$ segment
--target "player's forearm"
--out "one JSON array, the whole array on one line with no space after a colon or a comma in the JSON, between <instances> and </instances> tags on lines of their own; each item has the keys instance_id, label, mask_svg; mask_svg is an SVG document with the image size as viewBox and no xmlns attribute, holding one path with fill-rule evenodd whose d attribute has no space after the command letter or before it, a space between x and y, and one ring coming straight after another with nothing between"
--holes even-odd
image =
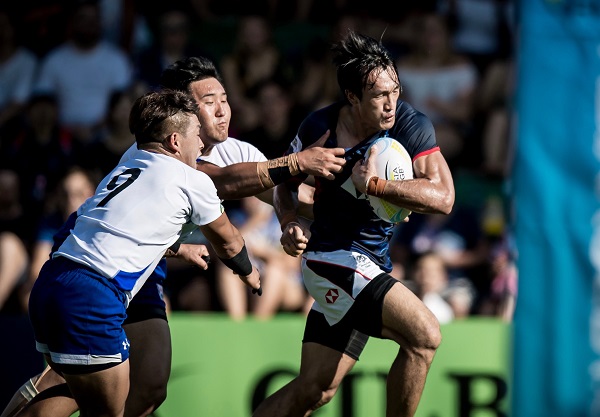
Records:
<instances>
[{"instance_id":1,"label":"player's forearm","mask_svg":"<svg viewBox=\"0 0 600 417\"><path fill-rule=\"evenodd\" d=\"M274 200L274 207L282 229L282 231L289 222L297 222L299 214L298 213L299 204L298 197L298 191L297 187L294 187L285 183L275 187L273 198Z\"/></svg>"},{"instance_id":2,"label":"player's forearm","mask_svg":"<svg viewBox=\"0 0 600 417\"><path fill-rule=\"evenodd\" d=\"M437 183L425 178L417 178L417 179L397 181L387 181L380 192L377 196L396 205L400 206L415 212L431 214L449 214L452 209L454 202L454 187L440 182ZM367 192L367 194L376 195L372 192Z\"/></svg>"},{"instance_id":3,"label":"player's forearm","mask_svg":"<svg viewBox=\"0 0 600 417\"><path fill-rule=\"evenodd\" d=\"M217 189L219 197L225 200L242 198L256 195L268 189L263 184L257 174L257 162L246 162L231 165L221 168L213 166L206 166L198 165L198 169L208 174L213 181Z\"/></svg>"},{"instance_id":4,"label":"player's forearm","mask_svg":"<svg viewBox=\"0 0 600 417\"><path fill-rule=\"evenodd\" d=\"M198 164L197 168L210 176L215 184L220 198L225 200L230 199L238 199L256 195L270 189L300 173L297 156L295 153L291 155L262 162L249 162L239 163L220 168L211 164Z\"/></svg>"}]
</instances>

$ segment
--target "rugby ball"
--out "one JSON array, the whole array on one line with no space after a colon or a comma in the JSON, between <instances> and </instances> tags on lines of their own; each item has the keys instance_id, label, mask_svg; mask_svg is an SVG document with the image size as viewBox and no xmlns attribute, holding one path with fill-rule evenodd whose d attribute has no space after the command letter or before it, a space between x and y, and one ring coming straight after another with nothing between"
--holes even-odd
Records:
<instances>
[{"instance_id":1,"label":"rugby ball","mask_svg":"<svg viewBox=\"0 0 600 417\"><path fill-rule=\"evenodd\" d=\"M365 155L365 160L369 157L372 146L377 145L377 151L375 165L377 176L386 180L404 180L413 178L413 170L411 157L401 143L394 139L389 137L383 137L374 141L369 147ZM368 195L367 198L371 206L378 217L383 220L390 223L399 223L412 213L410 210L398 206L377 197Z\"/></svg>"}]
</instances>

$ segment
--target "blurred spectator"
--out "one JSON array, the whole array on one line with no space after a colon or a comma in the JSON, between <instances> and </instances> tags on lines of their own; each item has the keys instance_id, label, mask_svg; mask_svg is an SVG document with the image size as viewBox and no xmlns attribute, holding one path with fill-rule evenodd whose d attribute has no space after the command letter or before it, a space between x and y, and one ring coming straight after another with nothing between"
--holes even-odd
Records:
<instances>
[{"instance_id":1,"label":"blurred spectator","mask_svg":"<svg viewBox=\"0 0 600 417\"><path fill-rule=\"evenodd\" d=\"M457 52L468 55L477 68L480 74L484 74L490 62L498 57L506 55L506 49L510 47L513 24L514 5L512 0L438 0L438 11L449 17L455 29L452 38L452 45Z\"/></svg>"},{"instance_id":2,"label":"blurred spectator","mask_svg":"<svg viewBox=\"0 0 600 417\"><path fill-rule=\"evenodd\" d=\"M38 93L46 93L56 95L59 107L59 122L71 130L77 139L85 143L89 142L104 120L110 95L113 91L127 88L131 85L132 70L129 57L120 49L101 39L102 32L99 7L96 1L88 0L80 0L73 9L69 21L69 37L67 41L51 51L43 59L39 78L35 88Z\"/></svg>"},{"instance_id":3,"label":"blurred spectator","mask_svg":"<svg viewBox=\"0 0 600 417\"><path fill-rule=\"evenodd\" d=\"M6 304L16 288L23 280L26 274L29 263L28 246L30 242L32 232L19 197L19 179L16 172L5 169L0 169L0 311L6 313L8 309L15 313L20 311L16 305L12 308L7 307Z\"/></svg>"},{"instance_id":4,"label":"blurred spectator","mask_svg":"<svg viewBox=\"0 0 600 417\"><path fill-rule=\"evenodd\" d=\"M495 60L488 66L478 90L476 106L476 135L480 135L481 149L481 168L484 173L499 178L505 178L509 173L511 158L511 123L512 103L514 91L515 63L511 56Z\"/></svg>"},{"instance_id":5,"label":"blurred spectator","mask_svg":"<svg viewBox=\"0 0 600 417\"><path fill-rule=\"evenodd\" d=\"M469 318L472 314L472 310L476 297L475 288L469 279L465 278L458 278L451 281L443 292L442 296L450 306L453 312L454 320Z\"/></svg>"},{"instance_id":6,"label":"blurred spectator","mask_svg":"<svg viewBox=\"0 0 600 417\"><path fill-rule=\"evenodd\" d=\"M13 11L18 18L18 25L23 41L24 46L30 50L39 58L43 57L51 50L63 42L66 36L65 29L67 25L69 10L72 6L72 0L20 0L22 1L4 2L10 5L10 10Z\"/></svg>"},{"instance_id":7,"label":"blurred spectator","mask_svg":"<svg viewBox=\"0 0 600 417\"><path fill-rule=\"evenodd\" d=\"M145 17L139 11L139 3L135 0L99 0L102 21L101 25L103 29L103 39L109 42L133 56L150 45L152 36Z\"/></svg>"},{"instance_id":8,"label":"blurred spectator","mask_svg":"<svg viewBox=\"0 0 600 417\"><path fill-rule=\"evenodd\" d=\"M53 238L71 213L75 212L86 199L93 195L98 181L86 171L77 166L73 166L64 176L53 191L48 194L43 214L37 227L37 234L32 247L31 265L29 273L29 279L22 289L20 296L23 309L27 312L29 294L43 264L48 260L53 244Z\"/></svg>"},{"instance_id":9,"label":"blurred spectator","mask_svg":"<svg viewBox=\"0 0 600 417\"><path fill-rule=\"evenodd\" d=\"M36 56L29 50L22 45L17 32L15 15L0 8L0 138L14 134L14 130L6 125L16 125L16 120L30 98L37 69L38 61Z\"/></svg>"},{"instance_id":10,"label":"blurred spectator","mask_svg":"<svg viewBox=\"0 0 600 417\"><path fill-rule=\"evenodd\" d=\"M29 102L22 118L23 122L20 129L10 141L6 137L0 148L0 166L8 167L17 172L20 179L21 189L21 198L34 225L41 212L48 190L55 186L66 170L75 163L81 153L83 146L74 140L70 132L58 124L58 107L55 97L50 95L35 95Z\"/></svg>"},{"instance_id":11,"label":"blurred spectator","mask_svg":"<svg viewBox=\"0 0 600 417\"><path fill-rule=\"evenodd\" d=\"M243 213L239 213L243 218L235 220L235 213L232 217L232 221L236 221L238 228L244 237L250 255L255 261L261 272L261 280L263 287L263 295L259 297L251 295L248 287L241 282L238 276L234 274L220 262L216 267L218 292L224 309L234 320L243 320L249 312L258 319L269 319L277 313L283 311L293 312L308 311L307 306L311 300L303 285L300 273L300 259L289 256L283 250L279 242L280 230L279 223L271 206L253 197L241 199Z\"/></svg>"},{"instance_id":12,"label":"blurred spectator","mask_svg":"<svg viewBox=\"0 0 600 417\"><path fill-rule=\"evenodd\" d=\"M517 297L518 279L518 275L516 267L516 261L515 250L512 246L510 237L506 234L503 238L496 242L491 252L492 279L489 297L482 304L480 309L482 314L496 316L507 322L511 322L513 317Z\"/></svg>"},{"instance_id":13,"label":"blurred spectator","mask_svg":"<svg viewBox=\"0 0 600 417\"><path fill-rule=\"evenodd\" d=\"M11 232L20 238L28 249L33 239L34 229L31 219L27 215L27 213L21 199L21 191L20 178L17 172L13 170L2 168L0 171L0 232Z\"/></svg>"},{"instance_id":14,"label":"blurred spectator","mask_svg":"<svg viewBox=\"0 0 600 417\"><path fill-rule=\"evenodd\" d=\"M99 178L103 178L113 170L125 152L136 140L129 130L129 116L131 108L135 99L133 91L127 90L123 91L116 91L111 95L108 106L108 112L105 124L100 131L97 139L83 150L81 156L78 161L83 168L90 171Z\"/></svg>"},{"instance_id":15,"label":"blurred spectator","mask_svg":"<svg viewBox=\"0 0 600 417\"><path fill-rule=\"evenodd\" d=\"M482 230L480 214L474 209L460 206L456 206L449 215L427 214L412 213L409 222L399 224L391 246L391 255L394 262L409 270L423 253L433 252L439 255L444 262L451 280L456 278L467 277L474 282L480 281L486 272L489 246L485 235Z\"/></svg>"},{"instance_id":16,"label":"blurred spectator","mask_svg":"<svg viewBox=\"0 0 600 417\"><path fill-rule=\"evenodd\" d=\"M160 76L163 70L176 61L191 56L207 56L206 52L195 46L190 40L190 16L180 9L172 9L166 11L160 15L157 30L158 37L150 46L140 53L135 65L136 77L136 81L143 83L145 89L158 89L160 86Z\"/></svg>"},{"instance_id":17,"label":"blurred spectator","mask_svg":"<svg viewBox=\"0 0 600 417\"><path fill-rule=\"evenodd\" d=\"M265 17L257 15L248 15L239 17L235 41L231 52L222 57L220 66L232 111L232 117L231 130L235 136L241 131L249 131L259 124L259 113L258 106L252 97L256 87L260 82L270 78L290 76L290 69L286 68L284 56L274 41L271 27Z\"/></svg>"},{"instance_id":18,"label":"blurred spectator","mask_svg":"<svg viewBox=\"0 0 600 417\"><path fill-rule=\"evenodd\" d=\"M465 140L472 126L473 102L478 80L477 70L467 57L455 53L451 45L451 32L446 18L433 12L415 16L413 24L414 32L410 53L399 59L397 63L405 100L411 103L415 108L428 116L434 125L438 144L452 169L456 168L465 144Z\"/></svg>"},{"instance_id":19,"label":"blurred spectator","mask_svg":"<svg viewBox=\"0 0 600 417\"><path fill-rule=\"evenodd\" d=\"M4 307L11 294L13 294L19 283L23 281L26 275L29 259L26 248L22 240L12 232L0 232L0 312L6 313Z\"/></svg>"},{"instance_id":20,"label":"blurred spectator","mask_svg":"<svg viewBox=\"0 0 600 417\"><path fill-rule=\"evenodd\" d=\"M256 100L259 124L249 132L240 132L239 138L252 144L262 151L269 160L282 156L295 136L302 117L297 108L290 93L290 87L281 80L273 79L267 79L257 86Z\"/></svg>"},{"instance_id":21,"label":"blurred spectator","mask_svg":"<svg viewBox=\"0 0 600 417\"><path fill-rule=\"evenodd\" d=\"M443 297L444 292L448 286L448 275L444 261L439 254L432 252L428 252L423 254L415 261L413 270L411 275L414 286L413 291L434 314L441 325L451 322L454 318L454 314L452 308Z\"/></svg>"}]
</instances>

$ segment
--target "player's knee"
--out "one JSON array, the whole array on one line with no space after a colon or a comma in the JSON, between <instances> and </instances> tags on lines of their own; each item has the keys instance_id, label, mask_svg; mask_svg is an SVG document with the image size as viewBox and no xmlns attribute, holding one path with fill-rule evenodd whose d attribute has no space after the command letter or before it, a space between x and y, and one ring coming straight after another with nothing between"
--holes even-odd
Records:
<instances>
[{"instance_id":1,"label":"player's knee","mask_svg":"<svg viewBox=\"0 0 600 417\"><path fill-rule=\"evenodd\" d=\"M131 396L128 398L125 413L125 417L146 417L152 413L166 400L167 394L166 387L157 385L155 386L150 386L142 392L137 395Z\"/></svg>"},{"instance_id":2,"label":"player's knee","mask_svg":"<svg viewBox=\"0 0 600 417\"><path fill-rule=\"evenodd\" d=\"M440 345L442 340L442 336L439 323L436 318L430 322L426 327L424 334L425 344L425 348L436 351Z\"/></svg>"},{"instance_id":3,"label":"player's knee","mask_svg":"<svg viewBox=\"0 0 600 417\"><path fill-rule=\"evenodd\" d=\"M441 344L442 338L439 322L435 319L428 321L426 325L422 327L417 341L410 350L425 361L431 364L436 351Z\"/></svg>"},{"instance_id":4,"label":"player's knee","mask_svg":"<svg viewBox=\"0 0 600 417\"><path fill-rule=\"evenodd\" d=\"M155 410L166 400L167 396L167 390L166 386L162 385L157 385L150 388L147 393L146 401L147 405Z\"/></svg>"},{"instance_id":5,"label":"player's knee","mask_svg":"<svg viewBox=\"0 0 600 417\"><path fill-rule=\"evenodd\" d=\"M311 410L315 410L330 402L334 396L338 389L338 385L328 384L321 384L316 381L306 381L301 384L304 388L304 392L306 403L311 405Z\"/></svg>"}]
</instances>

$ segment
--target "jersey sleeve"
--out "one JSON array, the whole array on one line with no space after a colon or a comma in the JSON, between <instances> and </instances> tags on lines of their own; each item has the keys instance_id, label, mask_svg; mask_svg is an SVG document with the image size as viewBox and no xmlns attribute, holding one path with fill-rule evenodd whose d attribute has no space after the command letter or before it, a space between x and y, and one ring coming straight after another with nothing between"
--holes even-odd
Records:
<instances>
[{"instance_id":1,"label":"jersey sleeve","mask_svg":"<svg viewBox=\"0 0 600 417\"><path fill-rule=\"evenodd\" d=\"M434 127L430 120L423 114L417 115L418 121L415 125L417 127L409 133L409 142L411 145L412 152L410 152L413 161L420 157L433 151L439 150L436 140Z\"/></svg>"},{"instance_id":2,"label":"jersey sleeve","mask_svg":"<svg viewBox=\"0 0 600 417\"><path fill-rule=\"evenodd\" d=\"M220 217L224 209L218 196L216 188L213 182L208 175L200 171L190 170L189 172L187 192L189 197L192 211L190 220L195 224L201 226L210 223Z\"/></svg>"}]
</instances>

